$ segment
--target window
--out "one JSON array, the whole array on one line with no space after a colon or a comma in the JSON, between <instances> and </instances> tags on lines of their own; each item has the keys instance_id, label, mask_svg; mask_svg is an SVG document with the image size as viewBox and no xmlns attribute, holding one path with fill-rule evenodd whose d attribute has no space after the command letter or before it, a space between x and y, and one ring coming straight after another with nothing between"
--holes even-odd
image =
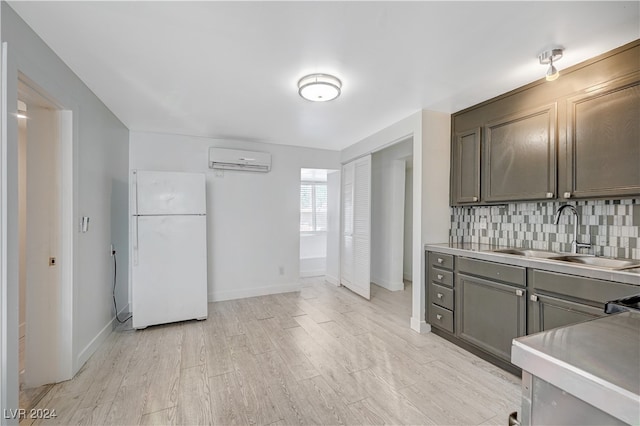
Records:
<instances>
[{"instance_id":1,"label":"window","mask_svg":"<svg viewBox=\"0 0 640 426\"><path fill-rule=\"evenodd\" d=\"M326 182L306 182L302 181L300 187L300 232L326 232L327 228L327 186Z\"/></svg>"}]
</instances>

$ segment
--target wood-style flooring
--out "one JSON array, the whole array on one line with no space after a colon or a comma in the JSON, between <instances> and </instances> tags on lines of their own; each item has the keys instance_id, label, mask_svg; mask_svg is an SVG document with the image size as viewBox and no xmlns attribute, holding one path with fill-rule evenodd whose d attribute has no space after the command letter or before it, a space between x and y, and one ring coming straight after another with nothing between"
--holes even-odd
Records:
<instances>
[{"instance_id":1,"label":"wood-style flooring","mask_svg":"<svg viewBox=\"0 0 640 426\"><path fill-rule=\"evenodd\" d=\"M520 380L433 334L418 334L409 328L411 286L400 292L391 292L372 285L372 300L368 302L344 288L338 288L319 279L305 279L303 291L222 302L210 303L208 320L152 327L139 331L120 329L115 331L72 380L55 385L39 403L37 408L56 409L56 419L33 423L109 425L165 424L266 425L320 424L325 425L389 424L434 425L473 425L506 424L509 413L519 409Z\"/></svg>"}]
</instances>

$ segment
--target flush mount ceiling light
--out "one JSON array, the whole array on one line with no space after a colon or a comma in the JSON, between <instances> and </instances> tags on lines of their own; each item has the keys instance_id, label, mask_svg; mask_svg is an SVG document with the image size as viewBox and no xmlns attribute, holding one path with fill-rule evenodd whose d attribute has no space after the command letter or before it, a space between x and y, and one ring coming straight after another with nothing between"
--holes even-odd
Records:
<instances>
[{"instance_id":1,"label":"flush mount ceiling light","mask_svg":"<svg viewBox=\"0 0 640 426\"><path fill-rule=\"evenodd\" d=\"M558 60L562 58L563 54L563 48L555 48L543 52L538 56L540 63L544 65L549 64L549 67L546 73L546 81L552 81L556 80L559 76L559 71L554 67L553 63Z\"/></svg>"},{"instance_id":2,"label":"flush mount ceiling light","mask_svg":"<svg viewBox=\"0 0 640 426\"><path fill-rule=\"evenodd\" d=\"M342 84L340 80L332 75L319 73L317 74L312 74L302 77L298 82L298 92L301 97L310 101L319 102L324 102L332 100L338 97L341 93Z\"/></svg>"}]
</instances>

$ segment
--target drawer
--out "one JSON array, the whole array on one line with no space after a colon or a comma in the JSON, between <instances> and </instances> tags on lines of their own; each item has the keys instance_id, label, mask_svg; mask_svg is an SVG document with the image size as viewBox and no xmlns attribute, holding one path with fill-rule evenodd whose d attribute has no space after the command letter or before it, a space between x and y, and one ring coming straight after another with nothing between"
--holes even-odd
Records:
<instances>
[{"instance_id":1,"label":"drawer","mask_svg":"<svg viewBox=\"0 0 640 426\"><path fill-rule=\"evenodd\" d=\"M459 257L457 261L459 272L463 272L467 274L504 282L521 286L525 286L526 282L526 268L517 266L513 266L462 257Z\"/></svg>"},{"instance_id":2,"label":"drawer","mask_svg":"<svg viewBox=\"0 0 640 426\"><path fill-rule=\"evenodd\" d=\"M429 252L429 264L432 266L453 270L454 266L454 256L450 255L432 252Z\"/></svg>"},{"instance_id":3,"label":"drawer","mask_svg":"<svg viewBox=\"0 0 640 426\"><path fill-rule=\"evenodd\" d=\"M454 309L454 294L453 289L449 288L433 283L431 283L429 287L429 292L430 302L453 311Z\"/></svg>"},{"instance_id":4,"label":"drawer","mask_svg":"<svg viewBox=\"0 0 640 426\"><path fill-rule=\"evenodd\" d=\"M453 272L437 268L432 266L429 271L430 277L430 282L435 283L442 285L453 287L454 280L454 276Z\"/></svg>"},{"instance_id":5,"label":"drawer","mask_svg":"<svg viewBox=\"0 0 640 426\"><path fill-rule=\"evenodd\" d=\"M454 331L453 312L431 303L429 311L429 323L433 326L443 329L451 333L455 332Z\"/></svg>"},{"instance_id":6,"label":"drawer","mask_svg":"<svg viewBox=\"0 0 640 426\"><path fill-rule=\"evenodd\" d=\"M588 301L595 302L599 305L608 301L625 297L640 293L640 287L633 285L602 280L569 275L539 270L530 270L530 284L535 290L540 291L564 295Z\"/></svg>"}]
</instances>

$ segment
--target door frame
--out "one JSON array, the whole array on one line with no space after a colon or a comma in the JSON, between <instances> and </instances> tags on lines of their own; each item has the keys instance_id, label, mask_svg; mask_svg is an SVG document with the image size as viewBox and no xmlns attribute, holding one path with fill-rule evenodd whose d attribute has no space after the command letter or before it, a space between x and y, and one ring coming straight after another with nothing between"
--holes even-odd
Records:
<instances>
[{"instance_id":1,"label":"door frame","mask_svg":"<svg viewBox=\"0 0 640 426\"><path fill-rule=\"evenodd\" d=\"M1 46L0 73L0 317L0 407L3 411L8 408L10 398L8 390L8 378L6 373L10 364L8 360L8 310L7 295L8 287L7 264L7 150L7 116L6 112L7 104L7 42L3 42Z\"/></svg>"},{"instance_id":2,"label":"door frame","mask_svg":"<svg viewBox=\"0 0 640 426\"><path fill-rule=\"evenodd\" d=\"M71 379L73 375L73 310L74 246L74 209L73 184L74 174L73 143L74 124L72 111L66 108L37 84L27 76L19 71L18 76L18 97L26 95L37 97L56 110L58 118L58 147L57 166L59 177L60 190L58 196L60 210L59 233L58 294L55 315L57 324L56 331L57 351L54 377L57 382Z\"/></svg>"}]
</instances>

